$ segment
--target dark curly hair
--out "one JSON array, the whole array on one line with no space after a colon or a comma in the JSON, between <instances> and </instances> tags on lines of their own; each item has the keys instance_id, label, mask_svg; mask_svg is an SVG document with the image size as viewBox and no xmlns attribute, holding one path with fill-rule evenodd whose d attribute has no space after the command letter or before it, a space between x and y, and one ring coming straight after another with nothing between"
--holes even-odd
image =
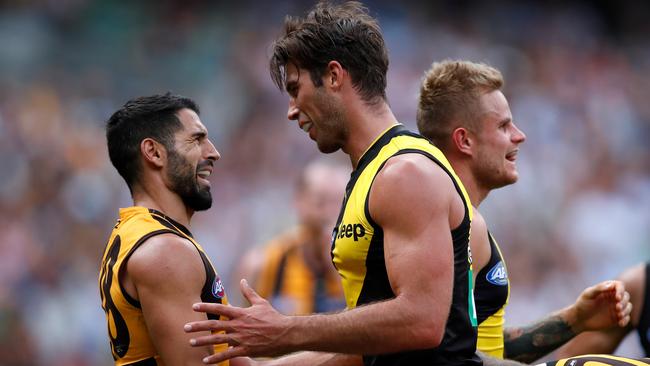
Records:
<instances>
[{"instance_id":1,"label":"dark curly hair","mask_svg":"<svg viewBox=\"0 0 650 366\"><path fill-rule=\"evenodd\" d=\"M379 98L385 100L386 76L389 62L386 46L377 20L370 16L367 9L359 2L352 1L337 5L326 2L320 2L303 18L287 16L284 23L284 33L273 43L270 64L271 77L280 90L284 90L286 86L286 64L292 63L299 67L308 70L314 85L321 86L327 64L331 61L338 61L350 74L354 87L358 90L365 101L371 103L377 102Z\"/></svg>"},{"instance_id":2,"label":"dark curly hair","mask_svg":"<svg viewBox=\"0 0 650 366\"><path fill-rule=\"evenodd\" d=\"M151 138L157 141L170 151L174 150L174 134L181 129L182 125L176 114L179 110L187 108L199 113L199 108L193 100L179 95L173 95L169 93L142 97L130 100L110 117L106 124L106 134L109 156L112 163L118 172L124 179L132 192L133 185L139 177L140 171L140 144L144 138Z\"/></svg>"}]
</instances>

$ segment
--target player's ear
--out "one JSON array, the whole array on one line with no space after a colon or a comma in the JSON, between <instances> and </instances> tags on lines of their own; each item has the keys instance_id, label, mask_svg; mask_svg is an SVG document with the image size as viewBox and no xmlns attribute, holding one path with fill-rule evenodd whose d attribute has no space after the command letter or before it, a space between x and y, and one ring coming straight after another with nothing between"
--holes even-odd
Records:
<instances>
[{"instance_id":1,"label":"player's ear","mask_svg":"<svg viewBox=\"0 0 650 366\"><path fill-rule=\"evenodd\" d=\"M473 154L474 137L472 135L469 130L463 127L458 127L452 131L452 143L460 153L472 156Z\"/></svg>"},{"instance_id":2,"label":"player's ear","mask_svg":"<svg viewBox=\"0 0 650 366\"><path fill-rule=\"evenodd\" d=\"M163 145L153 139L149 138L142 139L140 146L140 151L143 157L144 161L155 166L159 168L163 167L166 160L166 156L167 152Z\"/></svg>"},{"instance_id":3,"label":"player's ear","mask_svg":"<svg viewBox=\"0 0 650 366\"><path fill-rule=\"evenodd\" d=\"M323 78L323 81L326 86L335 90L337 90L341 88L343 82L343 78L347 72L338 61L330 61L327 66L327 70Z\"/></svg>"}]
</instances>

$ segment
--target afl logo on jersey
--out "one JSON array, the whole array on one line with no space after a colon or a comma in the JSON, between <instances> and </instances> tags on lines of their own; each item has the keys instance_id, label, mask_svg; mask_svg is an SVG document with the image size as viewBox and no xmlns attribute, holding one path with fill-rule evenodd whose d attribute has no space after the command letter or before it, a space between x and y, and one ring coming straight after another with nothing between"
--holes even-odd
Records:
<instances>
[{"instance_id":1,"label":"afl logo on jersey","mask_svg":"<svg viewBox=\"0 0 650 366\"><path fill-rule=\"evenodd\" d=\"M213 283L212 289L212 293L216 298L220 299L224 297L225 295L225 290L221 280L217 275Z\"/></svg>"},{"instance_id":2,"label":"afl logo on jersey","mask_svg":"<svg viewBox=\"0 0 650 366\"><path fill-rule=\"evenodd\" d=\"M491 283L498 286L506 286L508 283L508 277L506 269L502 261L497 262L489 271L486 276L486 280Z\"/></svg>"}]
</instances>

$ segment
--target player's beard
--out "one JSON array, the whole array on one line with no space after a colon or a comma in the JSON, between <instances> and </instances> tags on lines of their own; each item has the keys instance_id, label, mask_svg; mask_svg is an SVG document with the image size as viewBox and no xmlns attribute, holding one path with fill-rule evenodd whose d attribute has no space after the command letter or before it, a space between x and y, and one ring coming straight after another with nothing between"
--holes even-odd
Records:
<instances>
[{"instance_id":1,"label":"player's beard","mask_svg":"<svg viewBox=\"0 0 650 366\"><path fill-rule=\"evenodd\" d=\"M316 88L314 96L314 102L319 108L322 113L316 124L317 132L317 136L316 140L319 151L326 154L335 152L341 148L346 139L348 132L341 106L333 98L322 91L322 88Z\"/></svg>"},{"instance_id":2,"label":"player's beard","mask_svg":"<svg viewBox=\"0 0 650 366\"><path fill-rule=\"evenodd\" d=\"M511 172L505 164L505 157L498 157L498 155L491 151L485 151L479 150L477 156L479 157L474 172L477 181L490 190L496 189L516 183L518 177L516 171Z\"/></svg>"},{"instance_id":3,"label":"player's beard","mask_svg":"<svg viewBox=\"0 0 650 366\"><path fill-rule=\"evenodd\" d=\"M191 163L175 150L170 150L168 156L169 167L168 174L168 178L171 183L172 189L175 193L179 195L186 206L194 211L201 211L209 209L212 204L212 199L210 187L201 187L198 182L197 177L197 173L205 164L199 164L193 171Z\"/></svg>"}]
</instances>

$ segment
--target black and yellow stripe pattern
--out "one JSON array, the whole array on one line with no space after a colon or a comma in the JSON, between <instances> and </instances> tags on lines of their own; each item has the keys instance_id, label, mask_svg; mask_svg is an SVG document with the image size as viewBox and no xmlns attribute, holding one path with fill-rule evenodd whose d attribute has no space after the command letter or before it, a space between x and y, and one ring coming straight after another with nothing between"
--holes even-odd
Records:
<instances>
[{"instance_id":1,"label":"black and yellow stripe pattern","mask_svg":"<svg viewBox=\"0 0 650 366\"><path fill-rule=\"evenodd\" d=\"M454 286L451 310L442 343L438 348L388 355L364 356L364 364L369 365L480 365L480 360L475 356L476 340L476 322L472 288L471 259L469 248L469 231L472 214L472 207L465 189L442 152L421 136L408 131L400 124L384 132L363 155L346 188L346 194L332 239L332 259L342 279L347 308L351 308L394 297L388 277L384 257L383 229L371 218L368 205L369 195L374 179L389 158L403 154L422 154L438 165L449 175L465 205L465 217L462 223L452 231L454 251ZM422 296L435 296L435 294L422 294Z\"/></svg>"},{"instance_id":2,"label":"black and yellow stripe pattern","mask_svg":"<svg viewBox=\"0 0 650 366\"><path fill-rule=\"evenodd\" d=\"M490 232L488 232L488 238L491 251L490 259L483 269L477 275L474 291L478 317L478 339L477 348L482 352L491 356L502 359L504 355L504 323L505 307L507 306L510 292L510 284L506 264L498 244Z\"/></svg>"}]
</instances>

